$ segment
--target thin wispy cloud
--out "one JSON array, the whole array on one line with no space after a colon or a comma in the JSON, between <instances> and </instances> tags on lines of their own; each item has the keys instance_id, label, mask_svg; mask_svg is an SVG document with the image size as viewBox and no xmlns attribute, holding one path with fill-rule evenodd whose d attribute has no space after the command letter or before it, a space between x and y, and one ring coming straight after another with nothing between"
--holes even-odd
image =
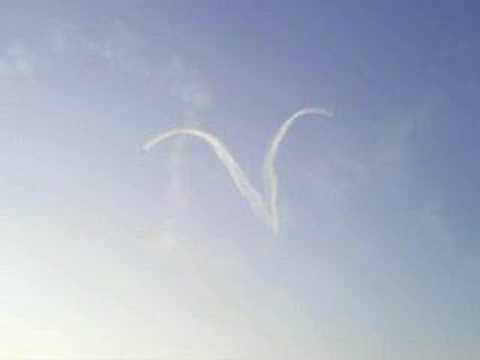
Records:
<instances>
[{"instance_id":1,"label":"thin wispy cloud","mask_svg":"<svg viewBox=\"0 0 480 360\"><path fill-rule=\"evenodd\" d=\"M15 89L28 89L31 83L42 85L55 83L56 79L62 79L56 84L73 89L89 81L93 84L104 83L106 87L114 79L122 79L126 82L132 82L137 85L148 84L151 91L133 94L139 102L144 94L159 104L167 102L173 104L167 110L159 106L156 116L160 122L173 116L178 117L184 126L199 126L204 120L213 103L213 98L208 83L194 66L187 61L174 49L161 49L160 54L152 54L152 45L143 35L121 21L116 20L99 24L91 28L66 24L59 24L27 36L6 39L0 47L0 81L0 107L4 110L2 116L8 116L10 108L20 101L15 94ZM190 201L190 190L185 184L184 166L189 161L184 139L178 139L169 155L166 166L169 170L169 177L165 185L157 195L165 210L164 216L157 219L157 224L145 230L149 239L157 233L158 241L168 243L174 238L178 237L176 217L187 207ZM93 122L98 118L98 114L91 114L84 122ZM14 127L13 119L10 115L7 120ZM69 93L64 89L56 89L62 93Z\"/></svg>"}]
</instances>

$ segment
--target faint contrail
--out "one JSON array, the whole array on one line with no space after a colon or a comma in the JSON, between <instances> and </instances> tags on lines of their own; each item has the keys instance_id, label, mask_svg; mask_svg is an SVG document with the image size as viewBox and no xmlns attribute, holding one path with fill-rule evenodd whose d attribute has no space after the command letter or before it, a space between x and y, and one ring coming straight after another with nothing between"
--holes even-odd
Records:
<instances>
[{"instance_id":1,"label":"faint contrail","mask_svg":"<svg viewBox=\"0 0 480 360\"><path fill-rule=\"evenodd\" d=\"M148 141L143 145L143 149L147 151L162 142L170 138L180 135L185 135L197 137L203 140L212 147L218 157L227 169L241 195L246 199L255 215L263 219L266 224L271 228L275 235L278 233L279 225L277 203L278 181L275 168L275 162L279 146L290 128L296 120L306 115L318 115L331 118L333 114L326 110L319 108L305 108L295 113L287 119L277 131L272 140L264 161L264 181L265 191L268 191L268 204L266 196L264 197L254 188L245 174L226 146L218 138L211 134L202 130L187 128L174 129L161 134Z\"/></svg>"},{"instance_id":2,"label":"faint contrail","mask_svg":"<svg viewBox=\"0 0 480 360\"><path fill-rule=\"evenodd\" d=\"M146 152L159 143L178 135L187 135L201 138L203 140L213 147L214 150L218 157L227 169L233 180L237 188L245 199L248 201L254 213L268 223L270 217L267 213L262 196L255 189L251 184L249 180L239 165L230 153L226 146L217 138L213 135L201 130L186 128L182 129L174 129L164 133L150 140L143 145L143 148Z\"/></svg>"},{"instance_id":3,"label":"faint contrail","mask_svg":"<svg viewBox=\"0 0 480 360\"><path fill-rule=\"evenodd\" d=\"M278 233L278 211L277 207L278 181L275 166L275 162L280 144L285 137L290 127L300 118L306 115L318 115L326 117L333 117L332 113L324 109L318 108L304 108L304 109L297 111L286 120L277 131L272 140L264 161L264 189L266 193L268 190L269 201L268 206L269 204L268 213L270 214L272 230L276 233Z\"/></svg>"}]
</instances>

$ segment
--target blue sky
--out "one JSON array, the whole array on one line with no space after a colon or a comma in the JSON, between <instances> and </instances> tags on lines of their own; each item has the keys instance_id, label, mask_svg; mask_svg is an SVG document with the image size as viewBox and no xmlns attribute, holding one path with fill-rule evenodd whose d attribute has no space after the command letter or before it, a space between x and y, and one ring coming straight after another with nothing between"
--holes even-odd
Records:
<instances>
[{"instance_id":1,"label":"blue sky","mask_svg":"<svg viewBox=\"0 0 480 360\"><path fill-rule=\"evenodd\" d=\"M368 359L385 357L391 359L469 359L479 352L480 316L478 223L480 171L476 165L480 128L477 95L480 87L478 25L478 6L473 2L327 2L152 2L81 2L77 4L22 2L6 2L0 15L0 184L4 198L0 205L0 314L0 358L51 358L288 359L299 358ZM281 147L278 158L280 232L276 237L253 213L210 148L196 139L186 138L165 142L146 154L140 148L147 139L175 127L195 127L215 134L226 144L257 189L262 192L262 161L273 133L289 115L306 106L317 106L335 112L334 119L308 118L294 125Z\"/></svg>"}]
</instances>

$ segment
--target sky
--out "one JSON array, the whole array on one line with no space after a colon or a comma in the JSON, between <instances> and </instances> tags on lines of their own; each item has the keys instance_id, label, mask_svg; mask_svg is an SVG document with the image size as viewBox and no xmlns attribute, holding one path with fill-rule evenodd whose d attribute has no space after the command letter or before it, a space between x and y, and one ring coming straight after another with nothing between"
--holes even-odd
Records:
<instances>
[{"instance_id":1,"label":"sky","mask_svg":"<svg viewBox=\"0 0 480 360\"><path fill-rule=\"evenodd\" d=\"M76 1L3 1L0 20L0 359L202 359L429 359L473 359L480 351L480 246L476 234L480 233L479 103L480 75L479 5L475 2L419 1L231 1ZM311 115L295 123L280 147L277 159L279 230L277 235L255 215L210 147L199 139L188 137L171 138L145 153L141 145L156 135L177 127L196 128L215 135L226 145L258 193L267 194L262 182L263 161L273 134L290 115L312 105L335 113L331 119Z\"/></svg>"}]
</instances>

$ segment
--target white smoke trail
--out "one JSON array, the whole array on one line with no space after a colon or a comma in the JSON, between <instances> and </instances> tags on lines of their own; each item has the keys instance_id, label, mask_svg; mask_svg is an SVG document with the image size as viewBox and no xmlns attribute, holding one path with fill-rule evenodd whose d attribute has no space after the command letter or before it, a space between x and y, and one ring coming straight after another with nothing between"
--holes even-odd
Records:
<instances>
[{"instance_id":1,"label":"white smoke trail","mask_svg":"<svg viewBox=\"0 0 480 360\"><path fill-rule=\"evenodd\" d=\"M170 138L182 135L197 137L203 140L213 148L217 156L227 169L241 195L246 199L255 215L261 217L276 235L278 233L279 225L277 203L278 181L275 168L275 162L279 146L290 128L296 120L306 115L318 115L332 118L333 114L324 109L316 108L305 108L295 113L285 121L276 133L272 140L264 161L264 171L265 191L268 191L268 205L265 198L254 188L245 174L226 146L215 136L207 132L201 130L188 128L174 129L161 134L146 142L143 146L143 150L148 151L160 143Z\"/></svg>"},{"instance_id":2,"label":"white smoke trail","mask_svg":"<svg viewBox=\"0 0 480 360\"><path fill-rule=\"evenodd\" d=\"M197 129L184 128L182 129L173 129L154 138L144 144L143 149L148 151L158 144L170 138L180 135L185 135L197 137L203 140L208 144L212 146L217 156L227 169L241 195L247 200L254 214L260 217L270 226L270 217L264 204L262 196L256 191L243 171L231 154L226 146L217 138L213 135Z\"/></svg>"},{"instance_id":3,"label":"white smoke trail","mask_svg":"<svg viewBox=\"0 0 480 360\"><path fill-rule=\"evenodd\" d=\"M285 137L290 127L300 118L307 115L318 115L326 117L333 117L332 113L324 109L318 108L305 108L298 111L289 117L281 126L277 131L272 140L264 161L264 184L265 192L268 193L269 199L269 206L268 211L270 215L272 229L275 234L278 233L279 224L277 203L278 193L278 179L276 174L275 163L279 147L282 141Z\"/></svg>"}]
</instances>

